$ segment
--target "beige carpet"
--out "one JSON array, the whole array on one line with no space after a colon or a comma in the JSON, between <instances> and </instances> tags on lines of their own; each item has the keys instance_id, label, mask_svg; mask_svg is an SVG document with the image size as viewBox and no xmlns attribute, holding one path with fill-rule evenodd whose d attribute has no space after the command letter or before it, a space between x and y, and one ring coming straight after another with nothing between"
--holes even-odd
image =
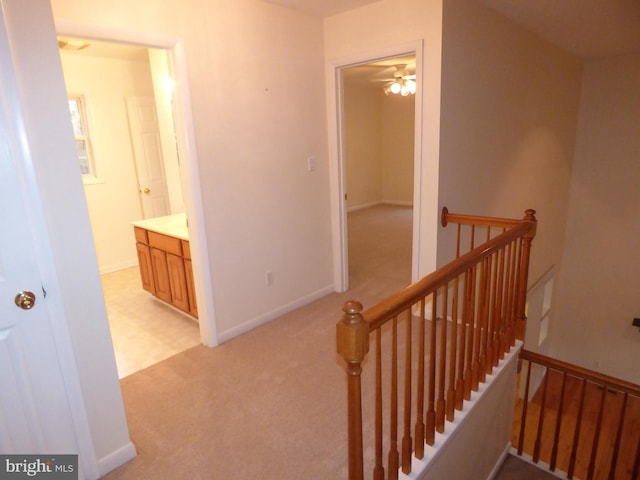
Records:
<instances>
[{"instance_id":1,"label":"beige carpet","mask_svg":"<svg viewBox=\"0 0 640 480\"><path fill-rule=\"evenodd\" d=\"M335 352L335 327L345 300L356 299L368 306L410 282L411 228L411 209L385 206L349 213L350 291L342 294L332 294L213 349L197 346L121 380L131 437L138 451L138 457L105 477L109 479L189 479L334 480L346 478L346 382L343 366Z\"/></svg>"}]
</instances>

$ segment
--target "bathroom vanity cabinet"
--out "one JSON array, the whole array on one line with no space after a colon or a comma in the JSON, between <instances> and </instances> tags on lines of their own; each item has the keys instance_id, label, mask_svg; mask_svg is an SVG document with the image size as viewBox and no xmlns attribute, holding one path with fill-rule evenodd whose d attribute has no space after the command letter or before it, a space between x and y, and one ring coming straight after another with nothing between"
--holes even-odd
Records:
<instances>
[{"instance_id":1,"label":"bathroom vanity cabinet","mask_svg":"<svg viewBox=\"0 0 640 480\"><path fill-rule=\"evenodd\" d=\"M197 308L190 251L185 215L173 215L171 216L134 222L134 230L141 280L143 288L161 300L197 318Z\"/></svg>"}]
</instances>

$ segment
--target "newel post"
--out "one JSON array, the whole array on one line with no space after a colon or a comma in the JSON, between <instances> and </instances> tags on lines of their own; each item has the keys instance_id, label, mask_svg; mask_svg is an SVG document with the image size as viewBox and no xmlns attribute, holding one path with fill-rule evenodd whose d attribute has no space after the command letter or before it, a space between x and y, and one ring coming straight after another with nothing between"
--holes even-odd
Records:
<instances>
[{"instance_id":1,"label":"newel post","mask_svg":"<svg viewBox=\"0 0 640 480\"><path fill-rule=\"evenodd\" d=\"M532 241L536 234L537 220L535 216L536 211L531 209L525 210L525 215L523 222L532 224L531 229L522 237L522 245L521 260L518 283L518 287L516 303L516 338L520 340L524 341L526 328L526 301L528 278L531 247Z\"/></svg>"},{"instance_id":2,"label":"newel post","mask_svg":"<svg viewBox=\"0 0 640 480\"><path fill-rule=\"evenodd\" d=\"M348 301L343 308L344 315L336 327L337 339L337 352L345 359L348 385L348 446L349 480L363 480L363 450L362 427L361 378L361 364L369 350L369 331L368 324L361 315L362 305L355 301Z\"/></svg>"}]
</instances>

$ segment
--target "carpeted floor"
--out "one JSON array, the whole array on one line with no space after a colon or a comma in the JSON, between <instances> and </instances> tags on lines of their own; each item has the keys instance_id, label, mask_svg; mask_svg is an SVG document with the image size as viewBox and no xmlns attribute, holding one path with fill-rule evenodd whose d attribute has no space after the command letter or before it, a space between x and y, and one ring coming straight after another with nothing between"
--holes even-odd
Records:
<instances>
[{"instance_id":1,"label":"carpeted floor","mask_svg":"<svg viewBox=\"0 0 640 480\"><path fill-rule=\"evenodd\" d=\"M409 283L410 273L412 209L384 206L349 213L350 290L342 294L332 294L213 349L197 346L125 378L121 382L131 437L138 451L137 458L103 478L110 479L247 479L276 480L298 479L331 480L346 478L346 383L343 365L335 353L335 325L341 314L341 307L347 300L356 299L368 306Z\"/></svg>"},{"instance_id":2,"label":"carpeted floor","mask_svg":"<svg viewBox=\"0 0 640 480\"><path fill-rule=\"evenodd\" d=\"M135 459L104 477L108 480L128 479L135 480L226 480L231 478L270 480L335 480L347 478L346 385L343 363L335 353L335 325L341 315L341 307L347 300L357 299L367 307L410 282L412 209L384 206L349 213L350 290L342 294L332 294L249 332L213 349L197 346L121 380L131 437L139 453ZM495 480L540 480L554 477L510 455ZM365 457L371 456L370 447L365 446Z\"/></svg>"}]
</instances>

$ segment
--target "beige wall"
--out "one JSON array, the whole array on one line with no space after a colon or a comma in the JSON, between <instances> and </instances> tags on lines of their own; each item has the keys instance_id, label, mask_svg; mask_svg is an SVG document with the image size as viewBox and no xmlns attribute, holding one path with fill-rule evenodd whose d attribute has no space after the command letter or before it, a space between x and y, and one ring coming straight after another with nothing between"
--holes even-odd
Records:
<instances>
[{"instance_id":1,"label":"beige wall","mask_svg":"<svg viewBox=\"0 0 640 480\"><path fill-rule=\"evenodd\" d=\"M83 56L62 52L61 56L66 87L69 93L84 95L97 175L96 181L85 182L84 187L100 271L104 273L136 265L137 261L133 231L130 223L143 218L140 202L125 101L126 96L153 96L150 71L148 62L101 57Z\"/></svg>"},{"instance_id":2,"label":"beige wall","mask_svg":"<svg viewBox=\"0 0 640 480\"><path fill-rule=\"evenodd\" d=\"M530 284L559 262L562 252L580 87L581 61L544 41L491 11L466 0L449 0L444 4L440 181L440 205L448 207L451 212L522 218L525 209L534 208L538 211L539 227L534 243L530 275ZM452 257L452 243L443 241L451 232L439 234L438 260L441 265Z\"/></svg>"},{"instance_id":3,"label":"beige wall","mask_svg":"<svg viewBox=\"0 0 640 480\"><path fill-rule=\"evenodd\" d=\"M344 120L346 177L348 198L348 209L360 208L381 203L412 205L413 201L414 128L414 96L385 96L381 88L346 84L344 92Z\"/></svg>"},{"instance_id":4,"label":"beige wall","mask_svg":"<svg viewBox=\"0 0 640 480\"><path fill-rule=\"evenodd\" d=\"M380 95L383 95L378 89L346 84L344 91L344 148L346 171L346 191L348 195L347 206L349 210L369 206L380 203L383 197L382 178L382 161L381 102Z\"/></svg>"},{"instance_id":5,"label":"beige wall","mask_svg":"<svg viewBox=\"0 0 640 480\"><path fill-rule=\"evenodd\" d=\"M640 116L640 54L588 60L585 65L576 148L571 186L566 238L555 299L554 316L551 332L552 354L562 359L640 384L640 371L637 360L640 349L640 332L631 325L632 319L640 316L640 250L637 245L640 234L640 201L639 190L640 168L640 133L638 120Z\"/></svg>"},{"instance_id":6,"label":"beige wall","mask_svg":"<svg viewBox=\"0 0 640 480\"><path fill-rule=\"evenodd\" d=\"M125 0L93 0L79 3L73 0L52 0L55 19L137 31L171 35L183 39L188 71L203 210L210 264L203 266L211 272L218 333L222 339L241 333L299 302L332 289L332 275L323 56L322 19L258 1L217 0L213 1L144 0L133 3ZM307 172L308 156L315 156L317 167L314 172ZM265 271L273 271L273 285L266 286Z\"/></svg>"},{"instance_id":7,"label":"beige wall","mask_svg":"<svg viewBox=\"0 0 640 480\"><path fill-rule=\"evenodd\" d=\"M385 96L381 94L382 108L381 129L382 141L382 197L384 202L408 206L413 204L414 158L415 104L415 95L404 96L396 95Z\"/></svg>"}]
</instances>

